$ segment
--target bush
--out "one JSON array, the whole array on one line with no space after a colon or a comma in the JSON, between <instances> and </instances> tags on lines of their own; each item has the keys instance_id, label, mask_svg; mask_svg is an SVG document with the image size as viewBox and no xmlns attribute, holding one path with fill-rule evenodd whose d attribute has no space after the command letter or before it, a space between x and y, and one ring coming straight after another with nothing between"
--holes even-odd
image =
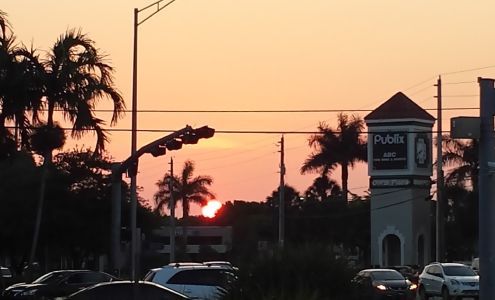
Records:
<instances>
[{"instance_id":1,"label":"bush","mask_svg":"<svg viewBox=\"0 0 495 300\"><path fill-rule=\"evenodd\" d=\"M275 251L272 255L268 255L252 258L240 264L239 279L237 293L231 299L294 300L347 299L350 291L350 282L355 271L348 267L347 261L335 259L333 253L326 247L319 245L307 245L295 247L288 245L284 251Z\"/></svg>"}]
</instances>

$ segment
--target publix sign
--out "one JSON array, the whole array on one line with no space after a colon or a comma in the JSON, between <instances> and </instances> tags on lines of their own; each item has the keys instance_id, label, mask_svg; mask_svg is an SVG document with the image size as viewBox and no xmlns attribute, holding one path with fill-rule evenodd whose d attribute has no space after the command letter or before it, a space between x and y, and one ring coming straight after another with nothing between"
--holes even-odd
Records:
<instances>
[{"instance_id":1,"label":"publix sign","mask_svg":"<svg viewBox=\"0 0 495 300\"><path fill-rule=\"evenodd\" d=\"M372 135L373 143L372 151L373 155L373 169L377 170L398 169L407 169L407 133L388 133L375 133Z\"/></svg>"}]
</instances>

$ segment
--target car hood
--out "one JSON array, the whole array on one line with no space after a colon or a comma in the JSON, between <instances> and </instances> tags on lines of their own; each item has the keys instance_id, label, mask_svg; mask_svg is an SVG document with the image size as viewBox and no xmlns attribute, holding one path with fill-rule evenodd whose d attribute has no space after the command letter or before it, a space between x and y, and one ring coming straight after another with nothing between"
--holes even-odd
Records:
<instances>
[{"instance_id":1,"label":"car hood","mask_svg":"<svg viewBox=\"0 0 495 300\"><path fill-rule=\"evenodd\" d=\"M405 287L408 285L406 281L407 280L377 280L379 281L375 281L375 286L381 284L390 287Z\"/></svg>"},{"instance_id":2,"label":"car hood","mask_svg":"<svg viewBox=\"0 0 495 300\"><path fill-rule=\"evenodd\" d=\"M448 279L455 280L462 282L474 282L479 281L479 276L448 276Z\"/></svg>"}]
</instances>

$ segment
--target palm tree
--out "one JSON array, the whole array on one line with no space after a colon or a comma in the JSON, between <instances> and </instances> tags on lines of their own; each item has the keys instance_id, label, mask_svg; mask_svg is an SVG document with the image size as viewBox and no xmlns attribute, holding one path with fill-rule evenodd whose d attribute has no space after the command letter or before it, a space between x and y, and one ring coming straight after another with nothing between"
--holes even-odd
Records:
<instances>
[{"instance_id":1,"label":"palm tree","mask_svg":"<svg viewBox=\"0 0 495 300\"><path fill-rule=\"evenodd\" d=\"M45 85L44 98L47 109L47 120L36 129L32 136L32 141L38 141L35 145L35 150L43 156L43 166L36 219L30 258L30 263L34 259L41 221L48 167L52 160L52 151L63 146L65 136L64 131L54 120L55 112L60 111L66 121L71 124L71 136L77 139L90 132L96 133L97 140L94 152L98 156L105 150L105 146L108 139L104 126L105 122L95 116L94 111L97 104L101 99L110 99L113 103L113 113L110 125L114 125L124 112L125 106L123 99L119 92L115 89L112 76L113 68L105 62L105 58L95 46L93 41L80 31L68 30L65 34L61 35L48 54L47 59L43 62Z\"/></svg>"},{"instance_id":2,"label":"palm tree","mask_svg":"<svg viewBox=\"0 0 495 300\"><path fill-rule=\"evenodd\" d=\"M204 176L200 175L195 177L193 175L195 169L194 162L186 159L181 174L172 178L169 173L165 174L163 178L156 183L158 190L154 195L156 211L163 212L165 205L169 205L171 193L176 201L174 204L178 201L182 201L183 217L183 242L186 243L187 239L187 221L189 214L190 206L190 202L201 204L206 204L207 200L216 197L208 188L213 182L213 179L209 176ZM173 187L171 192L170 185L171 180Z\"/></svg>"},{"instance_id":3,"label":"palm tree","mask_svg":"<svg viewBox=\"0 0 495 300\"><path fill-rule=\"evenodd\" d=\"M31 124L35 124L39 122L39 117L42 107L42 102L44 91L44 67L40 61L39 57L34 49L28 49L24 46L18 46L10 51L11 58L7 70L7 82L2 93L2 111L0 114L0 125L5 131L7 122L15 125L14 135L16 148L20 145L27 149L29 145L29 136Z\"/></svg>"},{"instance_id":4,"label":"palm tree","mask_svg":"<svg viewBox=\"0 0 495 300\"><path fill-rule=\"evenodd\" d=\"M364 128L364 123L362 119L354 115L350 116L340 113L338 116L338 128L334 130L323 122L318 126L319 134L312 135L308 140L309 146L315 150L305 161L301 169L302 174L309 172L318 172L323 176L329 176L334 169L339 165L341 166L342 196L347 203L348 185L348 177L349 167L353 168L358 161L367 161L366 144L365 140L361 138L361 134Z\"/></svg>"},{"instance_id":5,"label":"palm tree","mask_svg":"<svg viewBox=\"0 0 495 300\"><path fill-rule=\"evenodd\" d=\"M479 160L479 144L477 140L473 139L468 141L464 141L457 139L453 139L448 136L444 136L442 140L443 148L442 161L445 166L455 167L449 171L445 178L446 185L464 187L468 181L472 183L473 190L477 190L478 186Z\"/></svg>"},{"instance_id":6,"label":"palm tree","mask_svg":"<svg viewBox=\"0 0 495 300\"><path fill-rule=\"evenodd\" d=\"M324 201L330 197L335 195L339 195L341 193L341 189L337 182L333 179L329 179L328 176L320 176L315 179L310 187L309 186L305 192L306 199L315 200L319 202Z\"/></svg>"},{"instance_id":7,"label":"palm tree","mask_svg":"<svg viewBox=\"0 0 495 300\"><path fill-rule=\"evenodd\" d=\"M15 37L12 32L5 13L0 10L0 104L1 108L0 115L0 157L1 159L9 157L15 152L15 147L14 138L12 132L8 130L5 124L6 114L6 109L8 109L7 98L6 94L9 90L10 80L10 75L14 58L13 59L13 54L15 47Z\"/></svg>"}]
</instances>

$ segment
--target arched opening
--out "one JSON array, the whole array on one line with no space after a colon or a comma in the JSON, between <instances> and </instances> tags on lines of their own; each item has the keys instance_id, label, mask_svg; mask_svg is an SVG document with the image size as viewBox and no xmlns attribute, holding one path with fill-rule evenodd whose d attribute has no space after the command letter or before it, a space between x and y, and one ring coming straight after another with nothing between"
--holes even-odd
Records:
<instances>
[{"instance_id":1,"label":"arched opening","mask_svg":"<svg viewBox=\"0 0 495 300\"><path fill-rule=\"evenodd\" d=\"M383 261L383 266L388 266L401 265L401 244L400 240L398 236L394 234L388 234L383 238L382 243L382 249L383 253L382 257Z\"/></svg>"},{"instance_id":2,"label":"arched opening","mask_svg":"<svg viewBox=\"0 0 495 300\"><path fill-rule=\"evenodd\" d=\"M418 236L417 245L417 261L419 265L424 266L425 264L425 248L424 237L422 234Z\"/></svg>"}]
</instances>

